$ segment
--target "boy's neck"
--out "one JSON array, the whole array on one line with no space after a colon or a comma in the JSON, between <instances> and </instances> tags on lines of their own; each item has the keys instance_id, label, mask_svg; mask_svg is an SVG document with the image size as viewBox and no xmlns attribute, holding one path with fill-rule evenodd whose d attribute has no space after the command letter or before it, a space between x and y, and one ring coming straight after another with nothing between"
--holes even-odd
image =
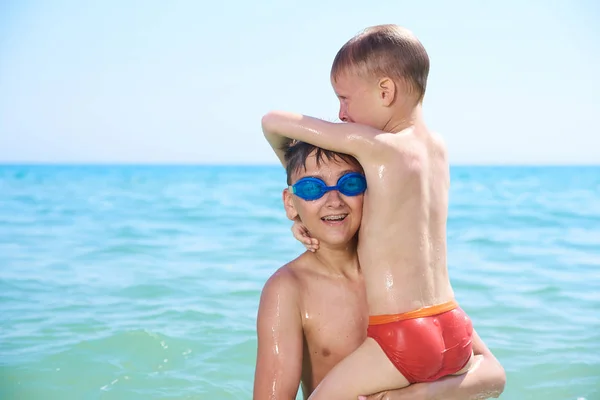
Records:
<instances>
[{"instance_id":1,"label":"boy's neck","mask_svg":"<svg viewBox=\"0 0 600 400\"><path fill-rule=\"evenodd\" d=\"M421 102L416 105L416 106L405 109L401 109L396 112L396 115L393 116L384 127L383 131L391 133L397 133L403 131L407 129L423 123L422 108Z\"/></svg>"},{"instance_id":2,"label":"boy's neck","mask_svg":"<svg viewBox=\"0 0 600 400\"><path fill-rule=\"evenodd\" d=\"M359 265L355 242L351 241L342 247L328 247L325 243L321 243L318 251L314 253L315 258L320 262L327 272L333 275L351 277L355 277L359 270Z\"/></svg>"}]
</instances>

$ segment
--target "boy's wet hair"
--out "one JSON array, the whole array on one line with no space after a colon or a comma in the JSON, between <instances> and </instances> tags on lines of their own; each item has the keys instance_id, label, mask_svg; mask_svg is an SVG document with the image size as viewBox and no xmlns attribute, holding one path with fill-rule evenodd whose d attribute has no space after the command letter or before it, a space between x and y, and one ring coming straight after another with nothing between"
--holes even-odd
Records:
<instances>
[{"instance_id":1,"label":"boy's wet hair","mask_svg":"<svg viewBox=\"0 0 600 400\"><path fill-rule=\"evenodd\" d=\"M423 45L409 30L392 24L369 27L348 41L338 52L333 62L330 76L335 80L342 74L348 72L354 72L364 76L377 78L389 77L397 83L401 81L406 83L408 92L415 94L418 102L422 102L425 93L430 65L428 55Z\"/></svg>"},{"instance_id":2,"label":"boy's wet hair","mask_svg":"<svg viewBox=\"0 0 600 400\"><path fill-rule=\"evenodd\" d=\"M290 141L284 148L285 154L287 181L288 186L292 184L292 175L302 169L306 170L306 162L309 156L314 152L317 165L318 167L324 160L338 162L342 160L357 167L362 172L363 170L359 162L354 157L347 154L335 152L318 147L311 144L299 141Z\"/></svg>"}]
</instances>

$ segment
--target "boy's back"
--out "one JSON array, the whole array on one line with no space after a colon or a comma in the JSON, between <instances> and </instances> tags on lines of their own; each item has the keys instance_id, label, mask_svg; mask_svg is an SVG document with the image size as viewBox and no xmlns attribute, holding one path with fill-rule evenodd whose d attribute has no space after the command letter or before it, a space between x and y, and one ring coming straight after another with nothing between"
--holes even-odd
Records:
<instances>
[{"instance_id":1,"label":"boy's back","mask_svg":"<svg viewBox=\"0 0 600 400\"><path fill-rule=\"evenodd\" d=\"M365 171L369 187L364 203L358 250L362 268L369 271L365 276L368 296L378 296L378 298L369 297L369 304L380 305L385 308L369 310L371 315L401 313L452 300L454 296L450 285L446 267L446 226L448 202L449 172L445 146L439 136L430 134L424 125L420 124L399 133L380 133L373 139L380 142L381 152L376 152L375 157L356 154ZM406 303L400 299L412 299L417 302ZM381 276L389 277L382 281Z\"/></svg>"},{"instance_id":2,"label":"boy's back","mask_svg":"<svg viewBox=\"0 0 600 400\"><path fill-rule=\"evenodd\" d=\"M423 46L411 32L393 25L383 25L370 28L348 41L336 55L331 72L331 83L340 103L339 118L346 124L334 124L305 116L272 113L263 119L263 129L268 140L281 158L281 152L277 150L283 136L354 156L363 167L368 183L365 199L358 251L360 262L364 271L370 315L399 314L455 300L446 269L446 223L448 202L449 172L445 146L440 138L430 133L423 120L421 109L429 68L429 58Z\"/></svg>"}]
</instances>

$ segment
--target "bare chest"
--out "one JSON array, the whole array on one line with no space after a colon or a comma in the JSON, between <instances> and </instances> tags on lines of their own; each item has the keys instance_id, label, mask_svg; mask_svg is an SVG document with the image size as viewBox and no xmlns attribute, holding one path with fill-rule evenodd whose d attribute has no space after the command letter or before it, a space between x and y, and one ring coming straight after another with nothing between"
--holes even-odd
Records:
<instances>
[{"instance_id":1,"label":"bare chest","mask_svg":"<svg viewBox=\"0 0 600 400\"><path fill-rule=\"evenodd\" d=\"M313 296L305 305L303 318L305 335L303 380L311 386L311 382L316 386L333 367L362 344L366 337L366 332L368 324L368 309L363 285L359 288L331 288L321 296Z\"/></svg>"}]
</instances>

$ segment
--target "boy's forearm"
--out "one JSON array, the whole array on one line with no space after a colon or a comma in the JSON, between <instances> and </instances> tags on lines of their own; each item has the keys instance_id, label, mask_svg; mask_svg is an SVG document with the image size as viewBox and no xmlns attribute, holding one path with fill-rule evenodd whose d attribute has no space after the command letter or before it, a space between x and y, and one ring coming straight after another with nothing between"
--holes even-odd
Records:
<instances>
[{"instance_id":1,"label":"boy's forearm","mask_svg":"<svg viewBox=\"0 0 600 400\"><path fill-rule=\"evenodd\" d=\"M333 123L304 115L278 111L273 111L262 117L262 129L265 137L278 156L284 166L283 149L290 139L308 143L327 150L345 153L360 158L358 153L364 153L371 150L376 142L374 138L377 131L370 127L353 123Z\"/></svg>"},{"instance_id":2,"label":"boy's forearm","mask_svg":"<svg viewBox=\"0 0 600 400\"><path fill-rule=\"evenodd\" d=\"M503 392L505 382L504 373L499 365L493 362L487 362L483 356L477 356L477 364L474 369L461 376L451 376L429 384L429 387L425 389L426 395L425 400L476 400L493 398L497 398Z\"/></svg>"},{"instance_id":3,"label":"boy's forearm","mask_svg":"<svg viewBox=\"0 0 600 400\"><path fill-rule=\"evenodd\" d=\"M265 135L269 144L275 153L281 164L285 168L287 165L285 158L285 154L287 147L291 144L291 140L285 137L281 136L277 136L275 135L268 137Z\"/></svg>"},{"instance_id":4,"label":"boy's forearm","mask_svg":"<svg viewBox=\"0 0 600 400\"><path fill-rule=\"evenodd\" d=\"M388 392L386 400L406 400L410 399L429 400L476 400L494 398L498 398L503 391L505 384L505 372L496 360L487 359L482 356L476 356L477 363L475 368L463 375L446 377L434 382L428 383L420 383L412 385L407 388Z\"/></svg>"},{"instance_id":5,"label":"boy's forearm","mask_svg":"<svg viewBox=\"0 0 600 400\"><path fill-rule=\"evenodd\" d=\"M265 115L262 119L262 129L266 139L283 166L286 167L285 154L285 148L291 143L291 138L286 136L278 129L279 125L282 125L281 121L281 116L277 113L272 113Z\"/></svg>"}]
</instances>

